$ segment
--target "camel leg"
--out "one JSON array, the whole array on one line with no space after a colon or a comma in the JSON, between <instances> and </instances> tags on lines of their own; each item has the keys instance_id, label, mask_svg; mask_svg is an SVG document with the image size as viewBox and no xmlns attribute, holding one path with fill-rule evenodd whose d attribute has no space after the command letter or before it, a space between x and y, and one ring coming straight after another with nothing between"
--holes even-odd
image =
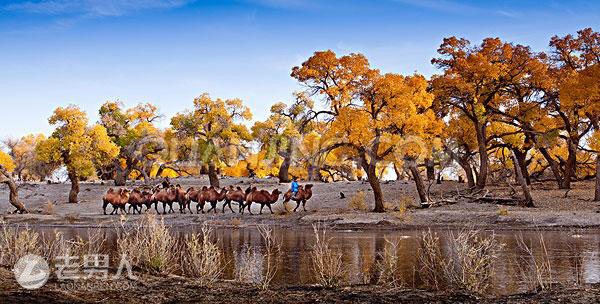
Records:
<instances>
[{"instance_id":1,"label":"camel leg","mask_svg":"<svg viewBox=\"0 0 600 304\"><path fill-rule=\"evenodd\" d=\"M261 206L259 214L262 215L262 211L265 205L266 204L261 203Z\"/></svg>"},{"instance_id":2,"label":"camel leg","mask_svg":"<svg viewBox=\"0 0 600 304\"><path fill-rule=\"evenodd\" d=\"M109 214L114 215L118 209L116 206L112 205L113 209L113 211Z\"/></svg>"},{"instance_id":3,"label":"camel leg","mask_svg":"<svg viewBox=\"0 0 600 304\"><path fill-rule=\"evenodd\" d=\"M234 213L235 213L235 212L232 207L231 205L231 201L229 201L228 204L228 206L231 212ZM224 214L224 211L223 212Z\"/></svg>"},{"instance_id":4,"label":"camel leg","mask_svg":"<svg viewBox=\"0 0 600 304\"><path fill-rule=\"evenodd\" d=\"M274 213L271 207L271 204L267 204L268 207L272 215L273 213L274 215Z\"/></svg>"},{"instance_id":5,"label":"camel leg","mask_svg":"<svg viewBox=\"0 0 600 304\"><path fill-rule=\"evenodd\" d=\"M104 215L108 215L106 213L106 208L108 204L108 203L107 201L103 201L103 207Z\"/></svg>"},{"instance_id":6,"label":"camel leg","mask_svg":"<svg viewBox=\"0 0 600 304\"><path fill-rule=\"evenodd\" d=\"M167 203L166 202L162 202L163 206L163 214L167 214L167 210L166 209Z\"/></svg>"},{"instance_id":7,"label":"camel leg","mask_svg":"<svg viewBox=\"0 0 600 304\"><path fill-rule=\"evenodd\" d=\"M129 213L126 209L124 204L123 206L122 204L121 209L125 214L129 214Z\"/></svg>"},{"instance_id":8,"label":"camel leg","mask_svg":"<svg viewBox=\"0 0 600 304\"><path fill-rule=\"evenodd\" d=\"M296 212L297 210L300 206L300 201L296 201L297 206L295 207L293 211Z\"/></svg>"},{"instance_id":9,"label":"camel leg","mask_svg":"<svg viewBox=\"0 0 600 304\"><path fill-rule=\"evenodd\" d=\"M170 208L169 213L175 213L173 209L173 202L169 202L171 203L168 203L169 207Z\"/></svg>"},{"instance_id":10,"label":"camel leg","mask_svg":"<svg viewBox=\"0 0 600 304\"><path fill-rule=\"evenodd\" d=\"M160 214L160 211L159 213L157 206L158 206L158 202L157 200L154 204L155 208L157 214Z\"/></svg>"},{"instance_id":11,"label":"camel leg","mask_svg":"<svg viewBox=\"0 0 600 304\"><path fill-rule=\"evenodd\" d=\"M306 212L307 212L306 207L305 209L306 200L303 200L302 203L303 211Z\"/></svg>"},{"instance_id":12,"label":"camel leg","mask_svg":"<svg viewBox=\"0 0 600 304\"><path fill-rule=\"evenodd\" d=\"M230 204L230 201L226 200L223 205L222 208L222 212L224 215L225 211L225 208L229 201Z\"/></svg>"},{"instance_id":13,"label":"camel leg","mask_svg":"<svg viewBox=\"0 0 600 304\"><path fill-rule=\"evenodd\" d=\"M187 207L190 213L190 214L194 214L193 213L191 209L191 201L187 203Z\"/></svg>"}]
</instances>

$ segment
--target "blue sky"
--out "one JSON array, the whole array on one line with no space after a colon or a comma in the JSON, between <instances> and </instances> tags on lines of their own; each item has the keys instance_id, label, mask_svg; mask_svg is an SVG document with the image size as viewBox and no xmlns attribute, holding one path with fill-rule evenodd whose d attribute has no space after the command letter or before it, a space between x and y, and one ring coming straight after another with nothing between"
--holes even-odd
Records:
<instances>
[{"instance_id":1,"label":"blue sky","mask_svg":"<svg viewBox=\"0 0 600 304\"><path fill-rule=\"evenodd\" d=\"M12 1L0 0L0 107L3 113L0 120L0 138L20 136L29 133L51 133L47 118L58 105L77 104L89 113L91 121L96 121L98 106L107 100L119 100L129 107L141 102L154 102L166 117L160 123L161 127L168 126L170 116L191 106L193 98L205 91L216 97L240 97L251 107L257 119L265 119L271 104L278 101L289 101L293 92L301 87L289 76L291 67L299 64L317 50L331 49L338 53L361 52L368 57L372 65L386 72L412 73L416 71L428 76L436 72L430 62L443 38L449 36L460 36L475 42L490 36L530 46L536 50L545 51L550 37L556 34L564 35L589 26L600 31L600 1L540 1L366 0L234 0L230 1L176 0L46 0Z\"/></svg>"}]
</instances>

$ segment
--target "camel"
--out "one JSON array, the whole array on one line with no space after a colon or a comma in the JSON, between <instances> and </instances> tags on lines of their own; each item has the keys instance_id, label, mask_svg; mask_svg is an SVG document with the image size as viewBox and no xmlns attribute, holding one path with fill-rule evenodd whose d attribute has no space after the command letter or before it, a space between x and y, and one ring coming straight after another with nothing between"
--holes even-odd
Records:
<instances>
[{"instance_id":1,"label":"camel","mask_svg":"<svg viewBox=\"0 0 600 304\"><path fill-rule=\"evenodd\" d=\"M180 213L186 214L186 205L189 210L191 214L192 212L190 208L190 200L188 195L186 191L184 191L182 187L178 184L177 184L173 190L175 193L175 197L174 202L175 202L179 203L180 209Z\"/></svg>"},{"instance_id":2,"label":"camel","mask_svg":"<svg viewBox=\"0 0 600 304\"><path fill-rule=\"evenodd\" d=\"M122 188L117 191L116 192L113 188L109 188L107 192L103 197L103 207L104 215L106 215L106 208L110 203L113 208L111 215L115 214L119 209L126 213L128 213L125 208L126 205L129 201L129 190Z\"/></svg>"},{"instance_id":3,"label":"camel","mask_svg":"<svg viewBox=\"0 0 600 304\"><path fill-rule=\"evenodd\" d=\"M128 199L129 206L128 211L131 211L132 207L133 209L133 214L137 213L138 211L140 215L141 214L143 203L144 205L145 199L145 198L143 194L138 188L132 190L129 196L129 201ZM139 211L138 209L139 206Z\"/></svg>"},{"instance_id":4,"label":"camel","mask_svg":"<svg viewBox=\"0 0 600 304\"><path fill-rule=\"evenodd\" d=\"M277 202L281 193L277 188L271 193L265 190L258 191L254 187L251 192L246 195L246 203L244 208L247 207L250 214L252 214L251 209L251 203L257 203L261 205L259 214L261 214L265 204L269 209L272 215L273 213L271 205ZM242 209L242 215L244 210Z\"/></svg>"},{"instance_id":5,"label":"camel","mask_svg":"<svg viewBox=\"0 0 600 304\"><path fill-rule=\"evenodd\" d=\"M291 200L295 201L297 205L294 210L295 213L300 206L300 204L302 204L302 208L306 213L305 205L308 200L312 197L312 189L313 185L312 184L308 184L304 186L301 186L295 196L293 196L291 190L288 190L284 195L284 204L290 201Z\"/></svg>"},{"instance_id":6,"label":"camel","mask_svg":"<svg viewBox=\"0 0 600 304\"><path fill-rule=\"evenodd\" d=\"M210 213L211 210L214 210L214 213L217 213L217 202L225 200L227 191L224 187L220 193L213 187L211 186L206 193L206 201L211 203L211 208L208 209L207 213Z\"/></svg>"},{"instance_id":7,"label":"camel","mask_svg":"<svg viewBox=\"0 0 600 304\"><path fill-rule=\"evenodd\" d=\"M159 213L157 206L158 206L158 202L162 202L163 206L163 214L167 214L166 207L168 204L170 208L169 213L174 212L172 206L173 202L175 202L177 198L177 192L175 186L171 186L168 188L159 189L161 188L155 188L153 193L152 200L154 203L156 212Z\"/></svg>"},{"instance_id":8,"label":"camel","mask_svg":"<svg viewBox=\"0 0 600 304\"><path fill-rule=\"evenodd\" d=\"M202 209L202 213L204 213L204 207L207 197L205 193L209 192L208 191L208 187L204 186L202 188L198 190L193 187L192 187L187 190L187 194L190 204L189 202L188 208L190 208L191 202L195 202L197 203L196 210L197 208L197 213L200 213L200 209Z\"/></svg>"},{"instance_id":9,"label":"camel","mask_svg":"<svg viewBox=\"0 0 600 304\"><path fill-rule=\"evenodd\" d=\"M239 209L240 213L243 207L246 196L246 195L249 190L246 192L239 187L234 188L233 185L230 185L228 190L225 196L225 202L222 209L223 213L225 213L225 207L228 206L230 210L234 213L235 213L231 206L231 202L233 201L238 203L239 207Z\"/></svg>"}]
</instances>

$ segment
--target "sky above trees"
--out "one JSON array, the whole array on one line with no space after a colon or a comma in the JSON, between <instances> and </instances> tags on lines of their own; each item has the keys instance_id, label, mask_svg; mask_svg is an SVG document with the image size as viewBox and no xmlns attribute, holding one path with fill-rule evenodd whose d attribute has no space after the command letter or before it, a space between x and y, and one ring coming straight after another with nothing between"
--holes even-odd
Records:
<instances>
[{"instance_id":1,"label":"sky above trees","mask_svg":"<svg viewBox=\"0 0 600 304\"><path fill-rule=\"evenodd\" d=\"M291 68L300 64L316 50L331 49L340 54L359 52L365 54L373 66L383 71L410 74L416 71L427 76L440 72L430 63L444 37L459 36L478 43L484 37L500 37L505 41L529 45L536 51L546 51L551 36L572 33L584 27L600 28L600 2L590 1L504 1L495 4L484 1L382 0L371 1L258 0L223 1L153 0L47 0L35 1L0 1L0 105L5 113L0 124L0 138L41 132L48 134L52 130L46 120L57 106L76 104L89 113L91 121L98 121L97 110L106 100L119 100L129 107L142 102L153 102L165 117L158 125L168 127L170 117L186 108L194 98L205 92L225 98L241 98L255 113L254 120L264 120L269 114L269 106L278 101L290 102L294 99L293 92L303 88L290 76Z\"/></svg>"}]
</instances>

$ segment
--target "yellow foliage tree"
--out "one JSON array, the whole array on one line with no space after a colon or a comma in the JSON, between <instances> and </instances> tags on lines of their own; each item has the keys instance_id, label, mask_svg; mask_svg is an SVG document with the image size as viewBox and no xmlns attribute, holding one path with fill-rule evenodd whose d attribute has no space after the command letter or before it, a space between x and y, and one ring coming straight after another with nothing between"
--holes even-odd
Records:
<instances>
[{"instance_id":1,"label":"yellow foliage tree","mask_svg":"<svg viewBox=\"0 0 600 304\"><path fill-rule=\"evenodd\" d=\"M422 75L404 76L396 74L382 74L377 70L371 68L366 58L359 54L354 54L338 57L331 51L317 52L300 66L293 69L292 76L300 81L309 88L308 93L319 94L325 97L329 105L332 122L324 137L327 144L325 152L343 147L354 153L366 174L374 193L375 205L374 212L384 212L383 196L377 171L378 163L392 157L401 158L413 164L428 149L420 144L429 141L441 133L441 124L430 109L434 96L427 92L428 83ZM422 203L427 201L420 176L416 170L417 185Z\"/></svg>"},{"instance_id":2,"label":"yellow foliage tree","mask_svg":"<svg viewBox=\"0 0 600 304\"><path fill-rule=\"evenodd\" d=\"M9 188L9 202L17 209L16 212L23 213L27 213L28 211L20 200L18 196L18 189L12 177L12 173L16 166L13 160L9 155L2 151L0 151L0 183L6 184Z\"/></svg>"},{"instance_id":3,"label":"yellow foliage tree","mask_svg":"<svg viewBox=\"0 0 600 304\"><path fill-rule=\"evenodd\" d=\"M47 163L54 164L60 164L66 167L71 184L71 189L69 195L69 203L77 203L78 200L79 186L80 179L94 176L97 170L111 163L119 155L119 147L113 143L108 135L106 130L103 126L99 125L88 126L88 120L85 113L75 106L58 107L49 119L49 124L57 126L52 135L46 140L39 143L36 149L39 159Z\"/></svg>"},{"instance_id":4,"label":"yellow foliage tree","mask_svg":"<svg viewBox=\"0 0 600 304\"><path fill-rule=\"evenodd\" d=\"M244 105L240 99L212 99L206 92L195 99L193 110L176 114L171 120L171 126L179 138L190 138L194 144L190 156L207 165L210 184L215 187L219 187L219 179L217 173L217 166L223 163L227 164L239 160L241 155L246 152L245 143L253 138L243 122L251 119L252 115L250 109Z\"/></svg>"}]
</instances>

